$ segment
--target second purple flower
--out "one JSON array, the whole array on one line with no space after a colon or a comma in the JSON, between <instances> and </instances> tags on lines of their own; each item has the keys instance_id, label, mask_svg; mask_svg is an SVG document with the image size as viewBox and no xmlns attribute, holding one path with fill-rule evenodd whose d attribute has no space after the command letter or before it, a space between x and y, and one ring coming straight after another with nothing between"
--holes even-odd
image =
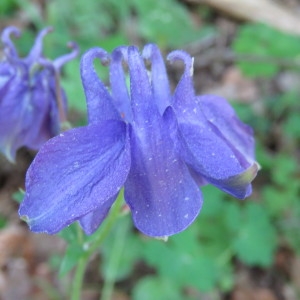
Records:
<instances>
[{"instance_id":1,"label":"second purple flower","mask_svg":"<svg viewBox=\"0 0 300 300\"><path fill-rule=\"evenodd\" d=\"M16 151L23 146L27 147L34 150L38 150L43 143L60 132L60 122L59 113L65 114L67 104L65 95L59 83L60 68L64 64L78 55L78 50L76 45L72 43L70 45L73 51L52 61L47 59L43 55L43 39L51 30L51 28L46 28L39 33L33 46L28 56L23 58L19 57L16 48L11 40L11 36L20 36L20 31L14 27L7 27L3 32L1 37L3 46L3 58L0 62L0 151L11 161L15 160Z\"/></svg>"}]
</instances>

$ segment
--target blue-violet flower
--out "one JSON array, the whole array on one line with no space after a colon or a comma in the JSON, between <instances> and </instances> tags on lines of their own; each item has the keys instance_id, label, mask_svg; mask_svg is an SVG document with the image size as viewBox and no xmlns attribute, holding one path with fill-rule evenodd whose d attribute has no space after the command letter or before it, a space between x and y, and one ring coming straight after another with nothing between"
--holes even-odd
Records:
<instances>
[{"instance_id":1,"label":"blue-violet flower","mask_svg":"<svg viewBox=\"0 0 300 300\"><path fill-rule=\"evenodd\" d=\"M46 28L39 33L33 46L28 56L23 58L19 57L16 49L10 38L11 35L20 36L20 31L16 28L11 26L4 29L1 37L3 46L3 57L0 63L0 151L11 161L15 160L16 151L22 146L26 146L31 149L38 150L43 143L60 132L60 120L59 114L66 114L66 98L64 92L59 84L59 74L61 66L78 55L78 48L73 42L68 45L73 49L71 53L62 56L51 61L43 57L42 53L43 47L42 43L44 36L50 32L52 28Z\"/></svg>"},{"instance_id":2,"label":"blue-violet flower","mask_svg":"<svg viewBox=\"0 0 300 300\"><path fill-rule=\"evenodd\" d=\"M251 192L251 182L256 175L259 166L254 159L254 141L251 128L241 122L230 105L222 98L210 95L196 96L192 85L193 59L184 51L175 51L169 54L168 59L172 62L176 60L182 61L186 67L173 95L171 93L163 59L156 45L150 44L144 48L142 56L134 46L116 48L111 55L99 48L90 49L81 59L81 75L86 97L89 122L87 126L67 131L52 139L42 146L29 169L26 178L26 194L19 211L20 215L27 220L32 231L52 234L57 232L74 221L78 221L87 234L93 233L104 219L123 185L124 187L124 198L130 209L135 226L146 235L157 237L163 237L175 234L187 228L194 220L200 211L203 201L199 185L209 183L238 198L246 198ZM93 65L95 58L110 66L110 92L99 79ZM129 66L130 90L127 89L123 61ZM151 74L145 68L144 59L151 61Z\"/></svg>"}]
</instances>

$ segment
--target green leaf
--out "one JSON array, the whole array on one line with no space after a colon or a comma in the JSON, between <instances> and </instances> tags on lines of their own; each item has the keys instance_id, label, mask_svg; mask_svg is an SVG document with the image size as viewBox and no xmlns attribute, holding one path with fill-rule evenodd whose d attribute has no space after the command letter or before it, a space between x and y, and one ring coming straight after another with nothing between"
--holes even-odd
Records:
<instances>
[{"instance_id":1,"label":"green leaf","mask_svg":"<svg viewBox=\"0 0 300 300\"><path fill-rule=\"evenodd\" d=\"M276 232L271 223L265 210L258 204L249 202L244 206L243 217L243 221L240 225L240 229L238 234L233 242L233 247L239 259L249 265L268 266L272 263L274 251L277 245Z\"/></svg>"},{"instance_id":2,"label":"green leaf","mask_svg":"<svg viewBox=\"0 0 300 300\"><path fill-rule=\"evenodd\" d=\"M138 15L138 27L139 34L147 40L158 44L163 47L169 46L172 47L177 47L181 45L198 39L198 40L208 35L215 34L215 30L211 27L206 27L201 30L196 29L193 24L189 13L185 7L177 1L171 0L142 0L144 1L137 0L133 0L133 5Z\"/></svg>"},{"instance_id":3,"label":"green leaf","mask_svg":"<svg viewBox=\"0 0 300 300\"><path fill-rule=\"evenodd\" d=\"M294 59L300 56L300 40L298 37L286 34L276 30L275 29L262 24L247 24L240 27L235 40L232 45L233 49L236 54L240 54L248 56L255 56L259 58L272 58L273 62L265 62L262 60L256 62L254 61L242 61L237 64L245 74L250 77L273 77L279 70L279 65L276 59L285 59L289 58Z\"/></svg>"},{"instance_id":4,"label":"green leaf","mask_svg":"<svg viewBox=\"0 0 300 300\"><path fill-rule=\"evenodd\" d=\"M204 202L203 205L199 218L210 217L216 216L220 214L223 211L226 204L224 201L224 192L223 192L212 185L205 185L207 186L201 187L201 188L203 195Z\"/></svg>"},{"instance_id":5,"label":"green leaf","mask_svg":"<svg viewBox=\"0 0 300 300\"><path fill-rule=\"evenodd\" d=\"M298 165L297 161L296 160L293 156L289 156L285 154L281 153L276 156L276 159L273 160L273 166L272 179L279 185L285 186L288 185L291 180L294 180L294 175L296 172Z\"/></svg>"},{"instance_id":6,"label":"green leaf","mask_svg":"<svg viewBox=\"0 0 300 300\"><path fill-rule=\"evenodd\" d=\"M78 261L84 253L82 246L77 243L72 243L67 246L63 259L60 266L59 272L59 276L62 277L68 273L73 267L75 267L78 262Z\"/></svg>"},{"instance_id":7,"label":"green leaf","mask_svg":"<svg viewBox=\"0 0 300 300\"><path fill-rule=\"evenodd\" d=\"M233 199L226 199L227 195L213 186L206 186L202 189L204 194L204 202L202 210L197 220L198 228L198 238L201 244L201 248L207 257L216 257L222 254L223 250L228 248L231 242L232 236L238 229L240 225L240 208L237 201Z\"/></svg>"},{"instance_id":8,"label":"green leaf","mask_svg":"<svg viewBox=\"0 0 300 300\"><path fill-rule=\"evenodd\" d=\"M5 227L7 223L7 220L4 216L0 215L0 229L6 228Z\"/></svg>"},{"instance_id":9,"label":"green leaf","mask_svg":"<svg viewBox=\"0 0 300 300\"><path fill-rule=\"evenodd\" d=\"M198 255L199 253L199 243L198 239L199 233L199 227L197 223L195 221L195 223L191 225L188 229L170 238L167 242L167 244L175 250L182 253L186 253L187 252L192 255Z\"/></svg>"},{"instance_id":10,"label":"green leaf","mask_svg":"<svg viewBox=\"0 0 300 300\"><path fill-rule=\"evenodd\" d=\"M165 278L151 276L147 276L138 281L133 290L133 300L164 300L168 299L177 300L183 300L180 295L180 291L179 291L177 286L173 284L173 282Z\"/></svg>"},{"instance_id":11,"label":"green leaf","mask_svg":"<svg viewBox=\"0 0 300 300\"><path fill-rule=\"evenodd\" d=\"M0 5L0 16L5 17L13 13L14 9L16 9L17 5L17 0L1 0Z\"/></svg>"},{"instance_id":12,"label":"green leaf","mask_svg":"<svg viewBox=\"0 0 300 300\"><path fill-rule=\"evenodd\" d=\"M131 233L128 229L132 226L132 222L129 216L123 217L118 219L118 221L114 227L113 230L103 244L102 243L101 251L103 258L103 262L101 265L101 270L103 277L107 278L111 278L111 274L112 272L115 280L121 280L127 277L133 269L137 260L141 257L142 245L139 239L136 235ZM116 244L116 238L122 238L118 237L120 229L126 230L126 237L121 237L125 239L124 241L124 245L122 245L122 251L117 260L117 272L112 271L110 262L112 258L113 250Z\"/></svg>"},{"instance_id":13,"label":"green leaf","mask_svg":"<svg viewBox=\"0 0 300 300\"><path fill-rule=\"evenodd\" d=\"M235 233L239 230L241 222L242 222L241 209L241 207L237 201L234 200L227 203L226 208L224 212L224 217L226 226L231 233Z\"/></svg>"},{"instance_id":14,"label":"green leaf","mask_svg":"<svg viewBox=\"0 0 300 300\"><path fill-rule=\"evenodd\" d=\"M180 266L178 266L178 262L177 253L171 248L167 245L167 243L159 240L147 239L144 244L142 251L143 257L149 265L157 268L159 273L163 276L168 277L170 274L173 279L180 276Z\"/></svg>"},{"instance_id":15,"label":"green leaf","mask_svg":"<svg viewBox=\"0 0 300 300\"><path fill-rule=\"evenodd\" d=\"M284 124L283 125L283 129L286 134L292 138L295 138L300 139L300 120L299 113L300 109L298 108L291 112L290 113L288 118Z\"/></svg>"},{"instance_id":16,"label":"green leaf","mask_svg":"<svg viewBox=\"0 0 300 300\"><path fill-rule=\"evenodd\" d=\"M284 190L279 190L279 189L275 187L270 185L266 185L263 190L262 193L262 198L264 202L265 207L266 207L269 214L274 217L280 217L287 210L291 203L287 200L286 194Z\"/></svg>"},{"instance_id":17,"label":"green leaf","mask_svg":"<svg viewBox=\"0 0 300 300\"><path fill-rule=\"evenodd\" d=\"M211 291L215 286L217 282L217 270L216 265L213 259L209 257L205 256L200 256L185 260L182 261L182 280L185 285L194 287L203 292Z\"/></svg>"},{"instance_id":18,"label":"green leaf","mask_svg":"<svg viewBox=\"0 0 300 300\"><path fill-rule=\"evenodd\" d=\"M192 243L186 244L184 239L180 239L183 244L178 248L178 241L173 243L173 239L177 240L177 237L173 237L167 242L157 241L151 240L146 242L143 251L143 256L148 264L156 268L160 277L169 279L175 285L182 288L187 287L194 287L201 291L211 291L216 284L217 280L217 268L214 259L205 253L202 249L199 243L197 248L191 251L190 250L189 245L193 245L195 247L197 245ZM196 238L193 243L197 243Z\"/></svg>"}]
</instances>

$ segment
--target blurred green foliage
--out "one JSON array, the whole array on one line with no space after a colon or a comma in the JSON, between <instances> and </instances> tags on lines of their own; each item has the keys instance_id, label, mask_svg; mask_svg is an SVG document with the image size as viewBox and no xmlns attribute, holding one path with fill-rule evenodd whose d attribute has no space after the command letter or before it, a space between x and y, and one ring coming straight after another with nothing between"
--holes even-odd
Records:
<instances>
[{"instance_id":1,"label":"blurred green foliage","mask_svg":"<svg viewBox=\"0 0 300 300\"><path fill-rule=\"evenodd\" d=\"M205 26L200 29L196 29L186 8L175 1L171 0L159 1L161 0L144 0L146 1L133 0L132 2L137 13L138 18L137 25L139 35L148 42L154 42L160 45L160 47L179 47L187 43L195 40L199 40L204 36L215 33L214 27L209 26Z\"/></svg>"},{"instance_id":2,"label":"blurred green foliage","mask_svg":"<svg viewBox=\"0 0 300 300\"><path fill-rule=\"evenodd\" d=\"M233 44L233 49L236 54L243 55L244 59L237 64L245 74L251 77L271 77L276 75L279 71L281 67L291 67L293 60L297 59L300 62L300 38L297 36L289 35L262 24L247 24L239 28L237 35Z\"/></svg>"}]
</instances>

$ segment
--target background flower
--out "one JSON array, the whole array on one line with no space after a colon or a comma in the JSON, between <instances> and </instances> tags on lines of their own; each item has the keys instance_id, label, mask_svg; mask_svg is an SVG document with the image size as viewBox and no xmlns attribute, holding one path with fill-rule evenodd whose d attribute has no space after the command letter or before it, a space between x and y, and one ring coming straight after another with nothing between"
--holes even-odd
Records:
<instances>
[{"instance_id":1,"label":"background flower","mask_svg":"<svg viewBox=\"0 0 300 300\"><path fill-rule=\"evenodd\" d=\"M78 53L78 49L76 45L72 43L69 45L73 50L71 53L58 58L53 61L44 58L42 54L43 46L42 44L44 36L50 32L52 28L46 28L40 32L30 52L27 57L20 58L14 45L10 39L11 35L20 36L20 31L14 27L7 27L2 34L2 39L4 56L0 64L0 151L11 161L15 160L16 151L21 147L24 146L37 151L45 141L59 133L60 129L60 122L66 120L60 120L59 113L59 106L61 106L60 113L66 114L67 104L66 97L64 92L60 86L59 79L60 68L67 62L75 57Z\"/></svg>"}]
</instances>

